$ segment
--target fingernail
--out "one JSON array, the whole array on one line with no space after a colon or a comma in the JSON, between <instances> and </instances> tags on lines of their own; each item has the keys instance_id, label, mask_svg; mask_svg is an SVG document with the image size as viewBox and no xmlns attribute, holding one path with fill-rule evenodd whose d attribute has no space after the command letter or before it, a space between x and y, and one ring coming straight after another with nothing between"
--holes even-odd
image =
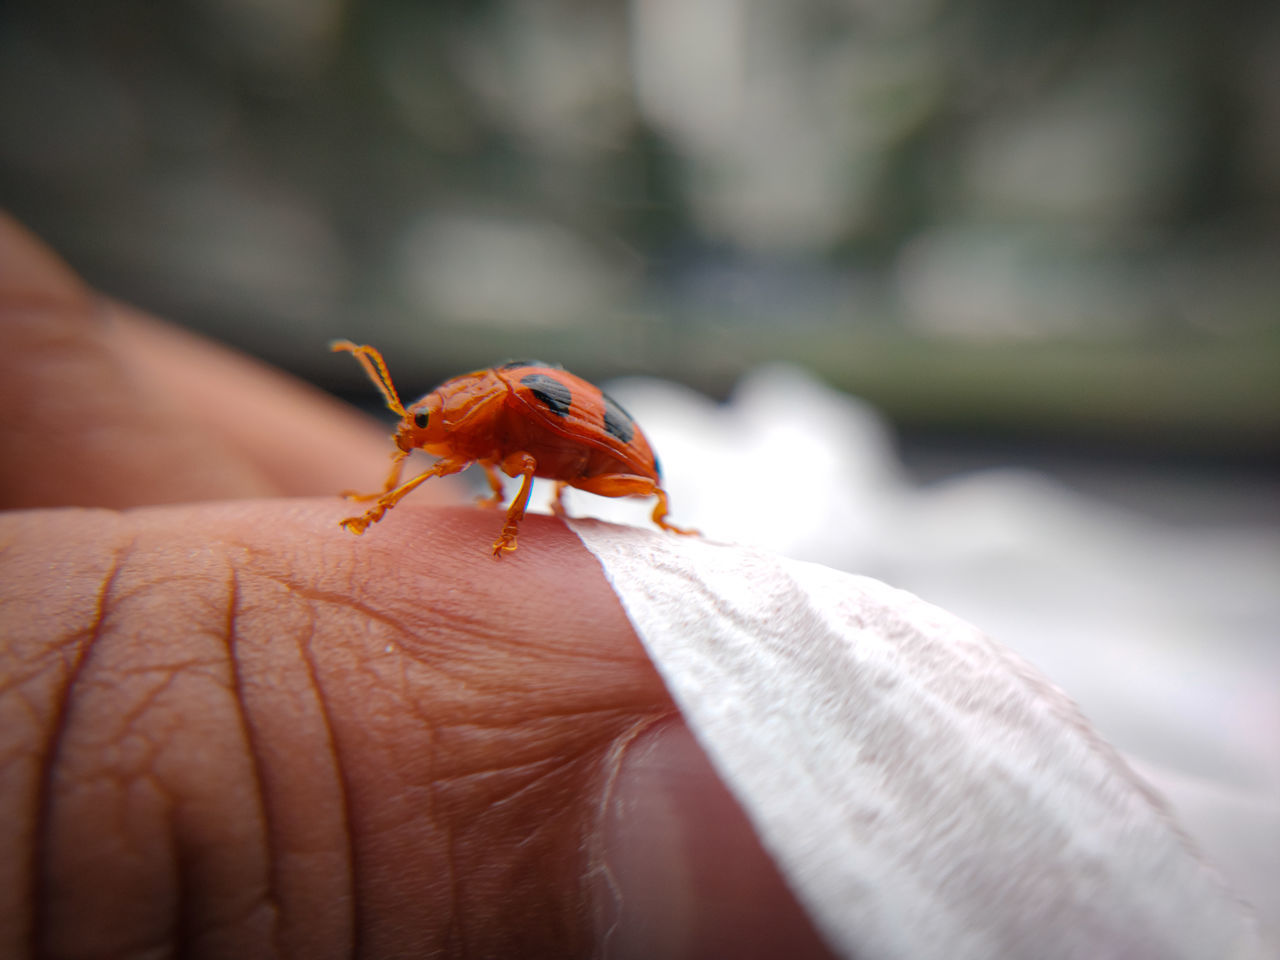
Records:
<instances>
[{"instance_id":1,"label":"fingernail","mask_svg":"<svg viewBox=\"0 0 1280 960\"><path fill-rule=\"evenodd\" d=\"M672 959L721 958L832 957L759 842L749 822L682 721L677 719L647 729L622 749L602 808L601 847L595 877L598 955L613 960L660 957Z\"/></svg>"}]
</instances>

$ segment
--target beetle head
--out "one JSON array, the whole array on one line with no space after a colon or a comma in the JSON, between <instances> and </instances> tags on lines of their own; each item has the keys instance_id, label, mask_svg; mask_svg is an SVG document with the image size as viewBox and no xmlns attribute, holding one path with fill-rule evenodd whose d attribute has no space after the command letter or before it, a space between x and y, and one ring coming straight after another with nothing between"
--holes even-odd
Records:
<instances>
[{"instance_id":1,"label":"beetle head","mask_svg":"<svg viewBox=\"0 0 1280 960\"><path fill-rule=\"evenodd\" d=\"M398 425L395 437L396 445L403 451L407 452L420 448L426 448L431 452L430 448L445 441L447 432L442 410L442 401L437 392L431 392L404 410L402 419Z\"/></svg>"}]
</instances>

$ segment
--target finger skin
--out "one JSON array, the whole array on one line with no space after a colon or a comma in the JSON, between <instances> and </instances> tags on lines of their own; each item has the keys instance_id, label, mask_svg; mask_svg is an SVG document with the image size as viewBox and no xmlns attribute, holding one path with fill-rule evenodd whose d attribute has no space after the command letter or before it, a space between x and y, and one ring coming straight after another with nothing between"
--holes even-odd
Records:
<instances>
[{"instance_id":1,"label":"finger skin","mask_svg":"<svg viewBox=\"0 0 1280 960\"><path fill-rule=\"evenodd\" d=\"M396 522L357 539L336 528L337 511L324 500L107 511L13 513L0 519L5 689L1 700L0 847L18 854L3 859L0 956L132 956L153 951L208 956L574 956L591 950L589 862L600 841L598 794L611 744L671 710L670 701L594 561L557 520L530 516L520 550L496 563L487 554L492 516L473 510L399 508Z\"/></svg>"},{"instance_id":2,"label":"finger skin","mask_svg":"<svg viewBox=\"0 0 1280 960\"><path fill-rule=\"evenodd\" d=\"M125 506L149 502L173 502L229 496L260 496L275 493L265 475L215 437L201 435L184 421L182 401L153 390L148 382L133 375L126 358L115 349L111 312L104 301L83 287L55 256L9 220L0 220L0 392L0 507L75 505Z\"/></svg>"},{"instance_id":3,"label":"finger skin","mask_svg":"<svg viewBox=\"0 0 1280 960\"><path fill-rule=\"evenodd\" d=\"M342 489L375 489L386 471L392 432L320 391L199 336L160 323L91 291L50 251L10 218L0 213L0 451L0 506L9 508L71 505L112 507L277 495L335 494ZM420 491L419 502L456 502L459 494L444 483ZM326 352L322 338L297 349Z\"/></svg>"},{"instance_id":4,"label":"finger skin","mask_svg":"<svg viewBox=\"0 0 1280 960\"><path fill-rule=\"evenodd\" d=\"M394 417L376 421L306 383L192 333L154 320L121 304L109 303L111 349L129 368L133 381L148 383L152 395L164 398L162 407L178 407L183 431L218 440L234 458L251 465L273 494L286 496L329 495L345 489L373 490L380 487L390 456L396 449L393 441ZM459 503L461 486L449 481L420 490L419 503ZM297 344L298 349L327 355L322 338ZM370 385L370 400L378 398Z\"/></svg>"}]
</instances>

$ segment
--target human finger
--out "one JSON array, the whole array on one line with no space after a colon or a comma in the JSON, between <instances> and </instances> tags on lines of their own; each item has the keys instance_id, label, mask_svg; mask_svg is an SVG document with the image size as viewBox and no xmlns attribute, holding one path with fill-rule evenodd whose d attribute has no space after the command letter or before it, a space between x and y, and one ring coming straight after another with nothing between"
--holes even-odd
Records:
<instances>
[{"instance_id":1,"label":"human finger","mask_svg":"<svg viewBox=\"0 0 1280 960\"><path fill-rule=\"evenodd\" d=\"M0 503L12 507L74 505L115 507L239 497L336 493L341 488L373 488L383 475L390 445L385 432L355 411L315 389L238 353L93 293L60 259L11 219L0 215L0 370ZM446 483L422 494L425 501L454 499Z\"/></svg>"},{"instance_id":2,"label":"human finger","mask_svg":"<svg viewBox=\"0 0 1280 960\"><path fill-rule=\"evenodd\" d=\"M524 956L633 955L659 931L672 956L705 956L763 929L808 930L775 873L750 883L747 876L773 871L758 847L744 860L726 854L756 843L695 748L681 755L664 744L674 708L593 557L553 518L529 517L519 551L497 562L488 555L493 517L476 511L398 507L394 518L358 539L336 529L334 505L321 501L244 501L212 506L9 514L0 523L7 688L1 697L0 844L10 851L0 889L0 954L123 953L158 944L202 954ZM633 856L643 843L666 847L667 869ZM687 886L683 898L658 896L675 878ZM730 825L707 845L709 816Z\"/></svg>"}]
</instances>

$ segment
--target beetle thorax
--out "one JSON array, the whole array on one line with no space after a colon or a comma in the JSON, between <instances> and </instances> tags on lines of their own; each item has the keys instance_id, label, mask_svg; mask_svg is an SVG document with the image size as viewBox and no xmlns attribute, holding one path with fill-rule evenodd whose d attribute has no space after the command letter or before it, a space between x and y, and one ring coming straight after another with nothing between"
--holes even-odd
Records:
<instances>
[{"instance_id":1,"label":"beetle thorax","mask_svg":"<svg viewBox=\"0 0 1280 960\"><path fill-rule=\"evenodd\" d=\"M479 458L487 455L492 436L494 418L500 414L506 394L506 386L489 372L478 372L449 380L410 406L398 431L397 442L403 449L405 441L439 455L461 455ZM426 425L419 426L425 413Z\"/></svg>"}]
</instances>

